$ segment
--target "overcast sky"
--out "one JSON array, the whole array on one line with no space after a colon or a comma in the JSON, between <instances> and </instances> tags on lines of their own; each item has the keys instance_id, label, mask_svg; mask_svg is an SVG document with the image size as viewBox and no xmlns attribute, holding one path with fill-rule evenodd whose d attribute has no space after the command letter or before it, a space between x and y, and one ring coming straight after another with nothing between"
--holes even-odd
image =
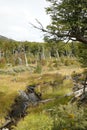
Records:
<instances>
[{"instance_id":1,"label":"overcast sky","mask_svg":"<svg viewBox=\"0 0 87 130\"><path fill-rule=\"evenodd\" d=\"M49 16L47 16L44 8L47 7L48 3L47 4L46 0L0 0L0 35L7 36L5 37L11 38L17 40L26 41L24 40L33 41L40 41L38 42L42 41L43 37L43 34L38 30L32 27L29 23L37 24L35 20L36 19L38 19L45 27L48 23L49 24L50 19Z\"/></svg>"}]
</instances>

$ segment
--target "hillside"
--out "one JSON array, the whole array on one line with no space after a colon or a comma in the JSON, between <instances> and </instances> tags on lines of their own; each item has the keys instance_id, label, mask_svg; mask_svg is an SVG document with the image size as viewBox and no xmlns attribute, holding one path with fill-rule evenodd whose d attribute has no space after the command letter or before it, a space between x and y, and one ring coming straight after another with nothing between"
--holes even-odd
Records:
<instances>
[{"instance_id":1,"label":"hillside","mask_svg":"<svg viewBox=\"0 0 87 130\"><path fill-rule=\"evenodd\" d=\"M14 40L1 35L0 36L0 41L14 41Z\"/></svg>"}]
</instances>

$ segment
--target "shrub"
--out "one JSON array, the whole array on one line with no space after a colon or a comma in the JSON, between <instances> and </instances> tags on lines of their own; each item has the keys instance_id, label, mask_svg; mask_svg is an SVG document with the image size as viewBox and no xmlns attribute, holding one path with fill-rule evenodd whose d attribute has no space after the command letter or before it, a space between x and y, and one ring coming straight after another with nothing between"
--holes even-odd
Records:
<instances>
[{"instance_id":1,"label":"shrub","mask_svg":"<svg viewBox=\"0 0 87 130\"><path fill-rule=\"evenodd\" d=\"M53 109L53 111L51 111L51 115L53 119L53 125L52 130L86 130L87 128L87 123L86 118L87 120L86 115L87 115L83 108L78 108L77 105L67 104L69 105L60 105L60 106Z\"/></svg>"}]
</instances>

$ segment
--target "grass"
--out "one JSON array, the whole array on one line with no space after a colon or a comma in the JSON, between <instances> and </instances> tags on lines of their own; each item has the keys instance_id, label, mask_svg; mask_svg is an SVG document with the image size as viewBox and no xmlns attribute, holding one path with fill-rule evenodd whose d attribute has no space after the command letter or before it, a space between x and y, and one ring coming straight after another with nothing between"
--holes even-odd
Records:
<instances>
[{"instance_id":1,"label":"grass","mask_svg":"<svg viewBox=\"0 0 87 130\"><path fill-rule=\"evenodd\" d=\"M18 90L22 90L20 89L24 90L27 84L27 82L26 78L22 79L24 78L21 79L21 74L15 76L11 75L0 75L0 123L1 125L4 121L4 117L8 114L7 113L10 108L10 107L14 101L15 98L18 94Z\"/></svg>"},{"instance_id":2,"label":"grass","mask_svg":"<svg viewBox=\"0 0 87 130\"><path fill-rule=\"evenodd\" d=\"M32 73L29 71L21 72L17 73L14 75L6 74L0 75L0 123L1 125L4 121L4 117L8 114L7 113L10 108L10 107L13 103L15 98L18 94L18 90L23 90L25 89L27 85L34 84L37 86L36 92L40 91L42 93L42 97L43 99L52 98L56 98L53 101L46 104L40 104L40 105L36 107L32 107L27 110L29 113L26 118L25 116L24 123L25 121L24 125L25 127L25 124L28 125L31 119L34 120L32 124L32 125L36 125L36 122L40 123L40 120L36 120L41 117L42 123L43 124L44 122L44 124L43 128L48 125L46 121L46 124L43 119L45 118L49 123L51 121L47 118L49 117L45 112L45 115L42 113L46 110L53 108L54 106L58 106L60 104L65 104L70 100L69 98L65 98L64 95L70 92L73 84L71 80L64 80L64 76L67 75L71 75L73 71L80 72L78 71L82 72L83 70L82 68L78 67L67 67L64 66L58 70L49 71L45 69L48 69L44 67L43 71L41 74L37 73ZM23 120L19 122L19 124L23 123ZM24 127L23 130L28 130L26 129L28 128ZM18 129L20 125L17 125L19 126L15 129ZM38 126L38 129L40 129L40 126ZM26 123L26 120L30 120L28 121ZM39 114L41 111L41 115ZM18 130L22 130L22 127L21 129ZM34 128L30 129L33 130L33 129ZM42 127L41 130L43 130ZM30 127L29 125L28 127ZM34 130L36 130L35 128ZM47 130L49 130L48 128Z\"/></svg>"},{"instance_id":3,"label":"grass","mask_svg":"<svg viewBox=\"0 0 87 130\"><path fill-rule=\"evenodd\" d=\"M25 120L21 120L18 124L17 127L13 128L16 130L23 130L21 129L25 130L29 129L30 130L50 130L52 129L53 121L53 120L49 114L49 112L47 112L55 107L59 106L61 104L67 104L68 102L71 98L72 97L66 97L66 99L64 95L68 93L69 92L71 92L72 85L73 85L71 80L65 80L61 79L63 80L59 86L57 85L55 89L53 90L55 91L50 91L48 88L48 91L45 93L43 93L43 97L44 99L51 98L56 98L52 101L44 104L43 103L38 105L39 106L34 107L36 106L33 106L31 107L27 110L28 114L24 119ZM41 76L43 77L42 79L43 83L44 83L45 80L46 82L47 77L50 77L52 81L53 79L54 83L56 81L54 80L56 76L56 74L52 74L54 75L47 74L46 76L46 74ZM49 85L50 81L51 80L47 80L48 85ZM43 85L40 87L44 87L44 85L45 84L40 84ZM47 91L47 88L45 88L46 89ZM59 79L58 81L60 81ZM46 87L48 87L47 85Z\"/></svg>"},{"instance_id":4,"label":"grass","mask_svg":"<svg viewBox=\"0 0 87 130\"><path fill-rule=\"evenodd\" d=\"M54 107L58 107L61 104L67 104L71 97L67 97L65 98L64 96L68 91L69 93L71 88L68 88L68 90L64 87L66 86L62 86L62 92L61 89L58 91L57 90L55 91L50 93L50 96L49 93L45 95L46 97L44 98L51 98L55 97L56 98L52 101L45 104L39 104L39 105L35 107L31 107L27 110L28 114L24 119L20 121L16 127L13 129L18 130L29 130L27 129L32 130L52 130L53 124L53 120L51 116L49 114L51 113L49 113L51 109L54 109Z\"/></svg>"},{"instance_id":5,"label":"grass","mask_svg":"<svg viewBox=\"0 0 87 130\"><path fill-rule=\"evenodd\" d=\"M22 122L19 122L18 126L14 129L16 130L51 130L52 125L52 121L51 117L43 113L37 113L39 114L36 113L34 114L29 114L29 116L28 116L23 120L20 121Z\"/></svg>"}]
</instances>

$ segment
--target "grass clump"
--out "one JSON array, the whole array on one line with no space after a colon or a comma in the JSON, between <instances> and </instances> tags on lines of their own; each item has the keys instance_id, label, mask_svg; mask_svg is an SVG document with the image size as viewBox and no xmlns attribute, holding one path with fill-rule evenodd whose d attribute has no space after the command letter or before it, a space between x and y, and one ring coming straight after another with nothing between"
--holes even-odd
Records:
<instances>
[{"instance_id":1,"label":"grass clump","mask_svg":"<svg viewBox=\"0 0 87 130\"><path fill-rule=\"evenodd\" d=\"M35 68L34 73L39 73L39 75L42 71L42 65L41 64L37 64L36 69Z\"/></svg>"},{"instance_id":2,"label":"grass clump","mask_svg":"<svg viewBox=\"0 0 87 130\"><path fill-rule=\"evenodd\" d=\"M30 114L26 117L25 118L25 119L20 121L17 126L17 128L16 126L14 130L51 130L52 126L52 121L51 117L45 114L41 113L33 113L35 114Z\"/></svg>"},{"instance_id":3,"label":"grass clump","mask_svg":"<svg viewBox=\"0 0 87 130\"><path fill-rule=\"evenodd\" d=\"M74 57L67 57L69 56L65 57L67 56L63 57L65 56L61 57L61 60L62 64L66 65L64 66L69 66L73 65L80 66L80 64L78 60Z\"/></svg>"},{"instance_id":4,"label":"grass clump","mask_svg":"<svg viewBox=\"0 0 87 130\"><path fill-rule=\"evenodd\" d=\"M1 112L3 116L7 116L5 115L7 114L9 109L10 109L10 107L14 101L15 98L17 94L15 92L11 93L4 94L6 93L4 92L0 92L0 114Z\"/></svg>"}]
</instances>

